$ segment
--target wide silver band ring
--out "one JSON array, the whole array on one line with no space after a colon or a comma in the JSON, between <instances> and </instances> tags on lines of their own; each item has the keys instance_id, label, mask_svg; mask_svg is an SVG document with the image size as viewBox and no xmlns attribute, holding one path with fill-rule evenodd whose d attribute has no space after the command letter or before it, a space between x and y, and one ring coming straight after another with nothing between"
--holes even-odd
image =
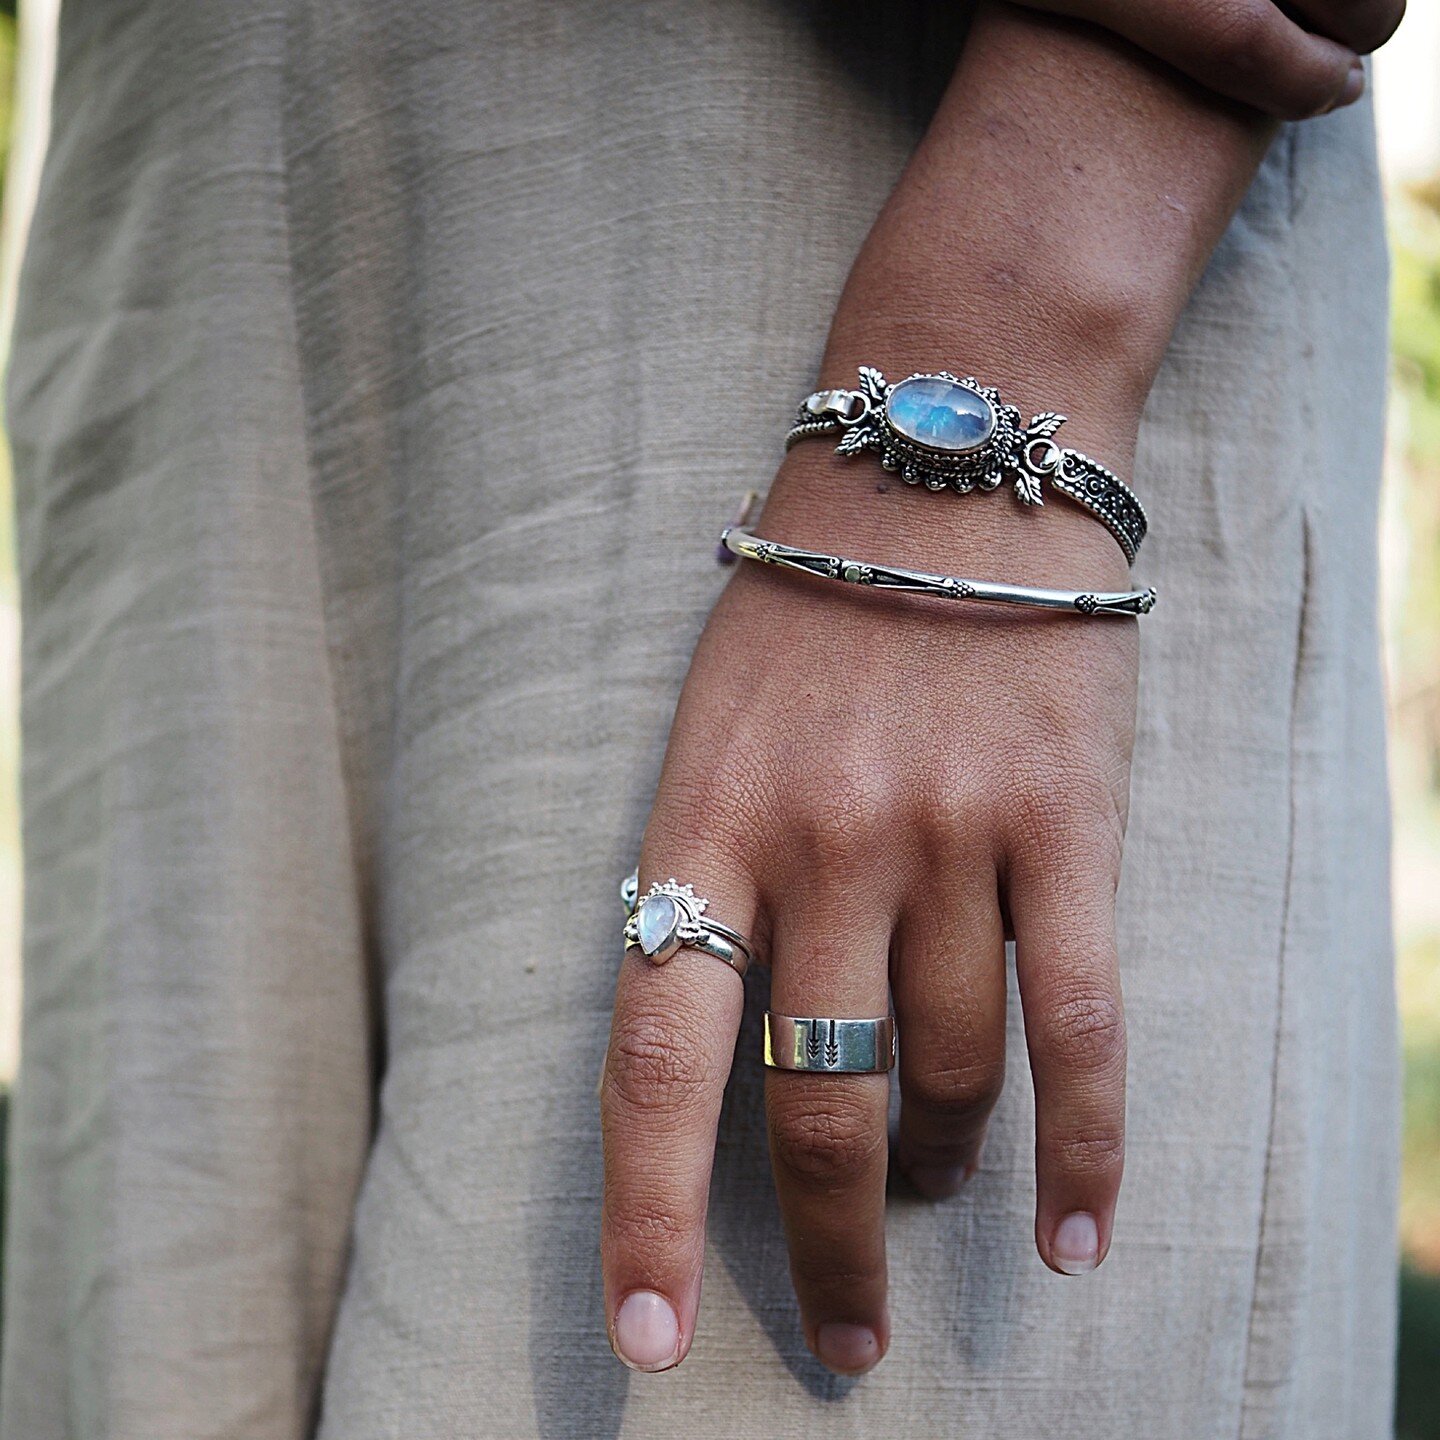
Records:
<instances>
[{"instance_id":1,"label":"wide silver band ring","mask_svg":"<svg viewBox=\"0 0 1440 1440\"><path fill-rule=\"evenodd\" d=\"M623 933L626 949L637 948L656 966L668 962L681 948L694 948L722 961L743 977L754 956L749 942L738 931L705 915L709 902L696 894L693 886L680 884L674 877L655 883L643 897L638 894L638 870L622 882L621 893L627 912Z\"/></svg>"},{"instance_id":2,"label":"wide silver band ring","mask_svg":"<svg viewBox=\"0 0 1440 1440\"><path fill-rule=\"evenodd\" d=\"M893 1015L874 1019L841 1019L822 1017L791 1017L767 1011L765 1018L764 1062L767 1067L786 1070L825 1073L882 1073L890 1070L896 1063L896 1033Z\"/></svg>"}]
</instances>

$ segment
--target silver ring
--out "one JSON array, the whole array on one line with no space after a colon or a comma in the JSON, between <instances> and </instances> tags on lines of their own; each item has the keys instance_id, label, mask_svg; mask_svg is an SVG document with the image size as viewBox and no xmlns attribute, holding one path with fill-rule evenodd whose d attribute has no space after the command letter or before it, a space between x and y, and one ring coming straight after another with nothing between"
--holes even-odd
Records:
<instances>
[{"instance_id":1,"label":"silver ring","mask_svg":"<svg viewBox=\"0 0 1440 1440\"><path fill-rule=\"evenodd\" d=\"M665 964L683 947L695 948L721 960L743 977L754 956L748 940L733 928L705 916L709 901L697 895L692 885L681 885L674 877L653 884L643 898L638 894L638 870L622 883L621 894L628 913L623 932L626 949L637 948L655 965Z\"/></svg>"},{"instance_id":2,"label":"silver ring","mask_svg":"<svg viewBox=\"0 0 1440 1440\"><path fill-rule=\"evenodd\" d=\"M765 1018L764 1062L767 1067L786 1070L825 1073L884 1073L896 1064L896 1035L893 1015L874 1019L841 1019L822 1017L790 1017L767 1011Z\"/></svg>"}]
</instances>

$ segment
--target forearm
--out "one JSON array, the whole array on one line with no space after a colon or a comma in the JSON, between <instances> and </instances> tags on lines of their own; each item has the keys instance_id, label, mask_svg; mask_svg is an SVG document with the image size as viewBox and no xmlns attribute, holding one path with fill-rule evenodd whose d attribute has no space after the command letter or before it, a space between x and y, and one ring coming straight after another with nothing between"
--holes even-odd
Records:
<instances>
[{"instance_id":1,"label":"forearm","mask_svg":"<svg viewBox=\"0 0 1440 1440\"><path fill-rule=\"evenodd\" d=\"M853 384L856 364L873 363L893 378L921 369L948 368L978 375L1027 413L1051 407L1071 416L1063 439L1126 473L1139 413L1186 299L1252 177L1272 132L1271 123L1202 92L1107 33L999 5L982 5L957 72L928 132L862 248L837 308L819 380L827 384ZM911 495L900 485L877 507L874 485L837 482L839 461L818 441L793 450L776 488L803 496L824 488L827 506L879 512L905 532L915 516L923 533L955 525L992 531L1000 513L993 502L945 506L943 496ZM1011 529L1026 518L1007 506L1002 513Z\"/></svg>"}]
</instances>

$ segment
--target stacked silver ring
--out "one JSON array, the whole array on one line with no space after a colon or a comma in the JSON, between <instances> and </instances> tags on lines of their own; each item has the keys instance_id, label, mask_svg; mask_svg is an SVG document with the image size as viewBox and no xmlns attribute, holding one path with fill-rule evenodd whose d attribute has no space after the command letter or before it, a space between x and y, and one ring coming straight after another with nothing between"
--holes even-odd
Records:
<instances>
[{"instance_id":1,"label":"stacked silver ring","mask_svg":"<svg viewBox=\"0 0 1440 1440\"><path fill-rule=\"evenodd\" d=\"M621 891L627 914L623 935L626 948L637 948L655 965L665 964L683 947L695 948L723 961L743 977L754 956L750 944L737 930L705 916L709 901L697 895L692 885L682 885L673 877L653 885L643 898L638 895L638 870L623 882Z\"/></svg>"},{"instance_id":2,"label":"stacked silver ring","mask_svg":"<svg viewBox=\"0 0 1440 1440\"><path fill-rule=\"evenodd\" d=\"M621 883L621 896L626 915L623 933L626 949L639 949L653 965L666 964L681 948L694 948L721 960L743 977L754 955L749 941L736 930L705 915L710 902L673 877L655 884L641 897L637 869ZM765 1021L764 1062L770 1068L833 1074L884 1073L896 1063L896 1040L894 1018L848 1019L825 1017L790 1017L767 1011Z\"/></svg>"}]
</instances>

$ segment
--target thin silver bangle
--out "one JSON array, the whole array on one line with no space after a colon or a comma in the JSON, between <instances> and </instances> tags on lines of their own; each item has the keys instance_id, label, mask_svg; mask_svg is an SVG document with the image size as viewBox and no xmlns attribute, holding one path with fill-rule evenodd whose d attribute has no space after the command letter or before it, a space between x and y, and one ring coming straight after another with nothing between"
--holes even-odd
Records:
<instances>
[{"instance_id":1,"label":"thin silver bangle","mask_svg":"<svg viewBox=\"0 0 1440 1440\"><path fill-rule=\"evenodd\" d=\"M1118 592L1076 591L968 579L860 561L758 538L748 525L730 525L721 532L721 545L734 556L847 583L883 590L930 595L945 599L1022 606L1070 612L1088 616L1136 616L1148 614L1156 602L1155 588Z\"/></svg>"}]
</instances>

